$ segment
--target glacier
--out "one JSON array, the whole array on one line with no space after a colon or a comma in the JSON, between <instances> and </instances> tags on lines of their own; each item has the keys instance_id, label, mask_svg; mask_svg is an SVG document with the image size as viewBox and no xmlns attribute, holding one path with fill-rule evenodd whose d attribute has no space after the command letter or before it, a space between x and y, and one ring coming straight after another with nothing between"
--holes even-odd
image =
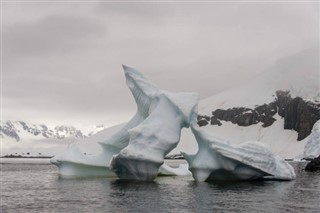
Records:
<instances>
[{"instance_id":1,"label":"glacier","mask_svg":"<svg viewBox=\"0 0 320 213\"><path fill-rule=\"evenodd\" d=\"M182 152L189 165L189 169L192 173L193 177L197 182L210 181L230 181L263 179L286 180L291 180L295 179L295 173L293 167L285 161L280 156L274 156L270 149L266 147L263 143L251 141L238 145L234 145L223 139L221 139L199 128L195 121L192 122L191 128L199 147L198 152L194 155L187 154Z\"/></svg>"},{"instance_id":2,"label":"glacier","mask_svg":"<svg viewBox=\"0 0 320 213\"><path fill-rule=\"evenodd\" d=\"M319 155L320 157L320 120L316 122L313 127L312 130L311 134L306 138L307 142L304 148L304 156L307 158L317 158Z\"/></svg>"},{"instance_id":3,"label":"glacier","mask_svg":"<svg viewBox=\"0 0 320 213\"><path fill-rule=\"evenodd\" d=\"M117 128L116 131L110 130L112 134L107 134L108 136L95 142L99 144L101 148L100 153L92 155L86 155L81 152L76 144L72 144L61 154L56 156L50 160L52 164L58 165L60 175L64 177L83 176L103 176L116 177L117 174L120 178L129 179L152 180L159 174L170 175L189 174L184 169L174 168L164 165L164 156L170 152L176 146L179 141L181 128L188 127L190 116L196 112L195 108L198 101L198 95L195 93L172 93L160 90L143 76L140 72L134 69L123 65L127 85L131 91L137 105L137 112L129 122ZM148 169L148 174L139 175ZM109 130L104 130L106 134Z\"/></svg>"}]
</instances>

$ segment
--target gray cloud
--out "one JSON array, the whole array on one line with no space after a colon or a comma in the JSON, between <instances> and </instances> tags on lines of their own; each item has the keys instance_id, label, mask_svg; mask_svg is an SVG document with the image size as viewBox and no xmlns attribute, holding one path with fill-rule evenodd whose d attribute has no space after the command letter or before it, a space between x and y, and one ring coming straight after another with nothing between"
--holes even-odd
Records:
<instances>
[{"instance_id":1,"label":"gray cloud","mask_svg":"<svg viewBox=\"0 0 320 213\"><path fill-rule=\"evenodd\" d=\"M112 124L126 120L135 112L135 105L130 93L126 86L121 64L132 66L142 71L147 77L161 88L173 91L194 91L205 97L236 85L244 83L273 65L278 59L318 44L319 14L317 3L224 3L220 2L200 3L118 3L114 2L92 3L35 3L31 4L19 3L6 4L4 8L3 47L3 114L5 119L15 119L61 123L62 122L95 124L100 123Z\"/></svg>"},{"instance_id":2,"label":"gray cloud","mask_svg":"<svg viewBox=\"0 0 320 213\"><path fill-rule=\"evenodd\" d=\"M139 19L140 22L148 22L159 23L165 20L174 15L174 8L170 4L166 4L153 2L146 2L142 3L136 2L101 2L95 7L95 11L101 14L109 16L116 16L121 17L127 20L134 18L135 19Z\"/></svg>"},{"instance_id":3,"label":"gray cloud","mask_svg":"<svg viewBox=\"0 0 320 213\"><path fill-rule=\"evenodd\" d=\"M3 50L6 58L16 57L43 56L43 54L62 53L70 51L80 50L86 46L84 45L95 45L94 41L89 44L88 40L98 39L106 35L106 29L102 22L99 20L88 17L75 16L75 15L56 14L54 15L50 15L34 22L24 22L22 19L21 22L4 27L3 32L3 39L4 43Z\"/></svg>"}]
</instances>

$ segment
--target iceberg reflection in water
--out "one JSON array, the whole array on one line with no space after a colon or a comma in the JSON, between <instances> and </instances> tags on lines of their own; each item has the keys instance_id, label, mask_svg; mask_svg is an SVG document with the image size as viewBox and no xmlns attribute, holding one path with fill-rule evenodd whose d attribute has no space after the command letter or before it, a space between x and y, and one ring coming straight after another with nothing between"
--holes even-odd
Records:
<instances>
[{"instance_id":1,"label":"iceberg reflection in water","mask_svg":"<svg viewBox=\"0 0 320 213\"><path fill-rule=\"evenodd\" d=\"M33 159L21 161L21 159L2 159L1 171L2 175L0 212L140 212L241 212L318 212L320 199L320 184L319 173L311 173L303 172L307 162L291 162L297 172L297 179L292 181L257 181L235 182L202 182L194 182L192 176L181 176L159 177L152 182L142 182L122 180L115 178L81 178L73 179L57 178L57 168L46 160L46 164L40 164L39 159ZM184 162L175 160L169 161L165 160L166 164L173 166ZM36 163L28 163L31 161Z\"/></svg>"}]
</instances>

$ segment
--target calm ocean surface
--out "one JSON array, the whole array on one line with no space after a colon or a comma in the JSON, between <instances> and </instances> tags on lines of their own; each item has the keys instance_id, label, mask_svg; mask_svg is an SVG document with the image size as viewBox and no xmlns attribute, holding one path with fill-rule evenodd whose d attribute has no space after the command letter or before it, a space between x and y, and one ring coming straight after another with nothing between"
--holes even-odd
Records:
<instances>
[{"instance_id":1,"label":"calm ocean surface","mask_svg":"<svg viewBox=\"0 0 320 213\"><path fill-rule=\"evenodd\" d=\"M1 213L10 212L110 212L202 212L320 212L320 173L310 173L304 172L305 163L292 163L297 174L297 179L289 182L283 181L266 181L244 182L218 184L210 183L195 183L191 177L158 177L155 182L147 183L121 181L116 179L102 178L72 179L59 179L58 170L54 165L49 164L49 160L41 159L1 159Z\"/></svg>"}]
</instances>

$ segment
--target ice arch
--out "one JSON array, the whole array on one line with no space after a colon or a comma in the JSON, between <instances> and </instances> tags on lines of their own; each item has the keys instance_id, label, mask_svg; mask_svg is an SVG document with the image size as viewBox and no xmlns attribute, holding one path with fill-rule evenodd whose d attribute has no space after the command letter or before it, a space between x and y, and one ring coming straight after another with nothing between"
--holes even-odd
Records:
<instances>
[{"instance_id":1,"label":"ice arch","mask_svg":"<svg viewBox=\"0 0 320 213\"><path fill-rule=\"evenodd\" d=\"M129 142L127 146L121 150L118 154L113 157L111 164L112 170L122 179L130 179L147 181L151 181L157 176L159 168L164 162L165 155L175 148L180 139L181 129L185 127L189 127L190 120L197 115L196 110L198 99L198 95L194 93L173 93L159 89L148 81L138 72L130 68L125 67L125 71L128 85L132 92L137 102L138 110L137 114L139 118L143 118L143 122L127 131L129 135Z\"/></svg>"},{"instance_id":2,"label":"ice arch","mask_svg":"<svg viewBox=\"0 0 320 213\"><path fill-rule=\"evenodd\" d=\"M102 140L96 141L101 147L101 153L94 155L85 155L78 149L77 144L71 144L64 153L51 159L51 163L57 165L61 176L116 176L116 174L121 178L128 179L151 180L155 178L159 171L168 175L189 174L178 169L171 168L165 165L160 169L164 156L174 148L179 141L181 128L188 127L190 118L196 115L196 108L199 96L195 93L172 93L161 90L149 81L138 71L127 66L123 66L127 85L131 91L137 105L137 112L129 122L119 127L114 127L118 130L112 134L108 134L109 130L105 130L107 137ZM115 156L112 162L112 170L110 170L110 161Z\"/></svg>"}]
</instances>

